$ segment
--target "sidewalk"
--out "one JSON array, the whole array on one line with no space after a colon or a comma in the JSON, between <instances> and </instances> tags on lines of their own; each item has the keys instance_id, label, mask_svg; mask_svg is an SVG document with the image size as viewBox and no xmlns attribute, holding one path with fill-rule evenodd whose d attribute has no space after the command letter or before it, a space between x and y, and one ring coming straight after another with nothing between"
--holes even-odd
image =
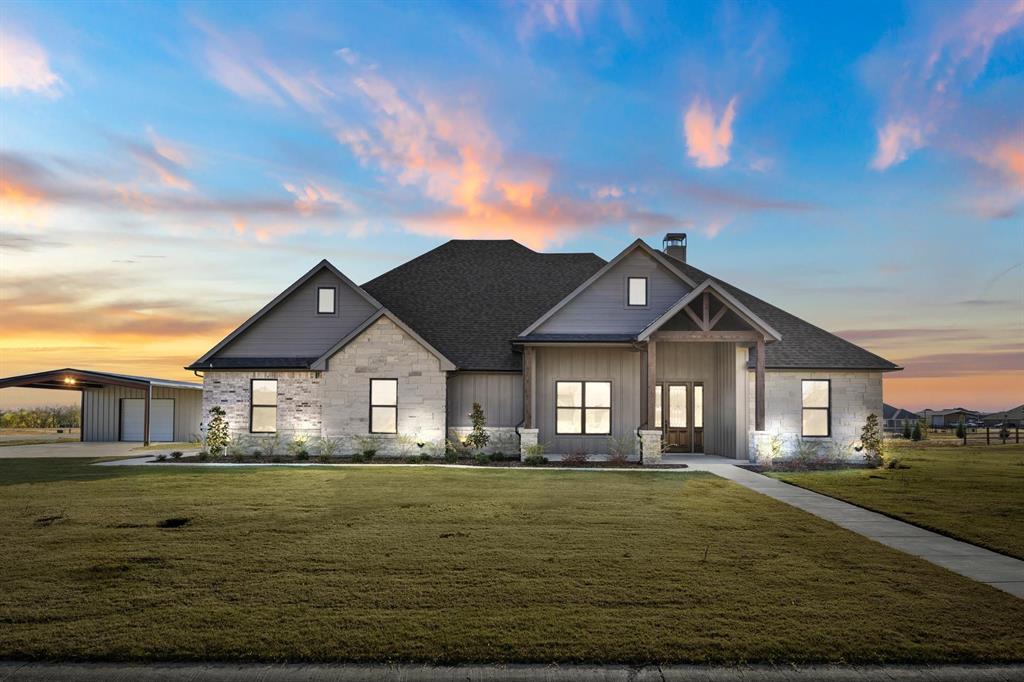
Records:
<instances>
[{"instance_id":1,"label":"sidewalk","mask_svg":"<svg viewBox=\"0 0 1024 682\"><path fill-rule=\"evenodd\" d=\"M959 541L815 492L794 486L730 464L709 461L703 462L692 456L685 461L690 470L710 472L860 534L872 540L923 559L977 581L982 582L1024 599L1024 562L971 544Z\"/></svg>"},{"instance_id":2,"label":"sidewalk","mask_svg":"<svg viewBox=\"0 0 1024 682\"><path fill-rule=\"evenodd\" d=\"M959 682L967 680L1003 682L1024 680L1024 665L879 666L844 666L832 665L789 667L762 666L720 667L684 665L631 667L627 666L479 665L467 666L313 664L203 664L31 663L0 662L0 682L166 682L185 680L192 682L218 681L239 682L254 680L261 682L416 682L560 682L572 680L593 680L599 682L713 682L731 680L757 680L761 682L802 682L812 680L854 682L892 681L905 679L923 682Z\"/></svg>"}]
</instances>

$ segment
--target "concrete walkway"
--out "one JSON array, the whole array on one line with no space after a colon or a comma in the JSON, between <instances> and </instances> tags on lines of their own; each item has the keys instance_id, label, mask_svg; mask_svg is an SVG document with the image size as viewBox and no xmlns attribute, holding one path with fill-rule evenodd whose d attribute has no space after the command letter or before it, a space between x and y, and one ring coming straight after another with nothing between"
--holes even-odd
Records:
<instances>
[{"instance_id":1,"label":"concrete walkway","mask_svg":"<svg viewBox=\"0 0 1024 682\"><path fill-rule=\"evenodd\" d=\"M355 682L560 682L572 680L595 680L601 682L668 682L746 680L765 682L822 681L865 682L901 680L906 679L921 682L961 682L967 680L1004 682L1024 680L1024 667L1018 665L878 666L849 666L829 665L790 667L760 666L720 667L688 665L631 667L627 666L550 665L462 666L307 664L156 664L0 662L0 682L166 682L182 680L197 682L208 680L278 682L350 681Z\"/></svg>"},{"instance_id":2,"label":"concrete walkway","mask_svg":"<svg viewBox=\"0 0 1024 682\"><path fill-rule=\"evenodd\" d=\"M923 559L977 581L985 583L1024 599L1024 561L1020 560L950 538L831 497L791 485L736 466L729 459L691 457L679 459L692 471L706 471L735 482L752 490L800 509L880 543Z\"/></svg>"}]
</instances>

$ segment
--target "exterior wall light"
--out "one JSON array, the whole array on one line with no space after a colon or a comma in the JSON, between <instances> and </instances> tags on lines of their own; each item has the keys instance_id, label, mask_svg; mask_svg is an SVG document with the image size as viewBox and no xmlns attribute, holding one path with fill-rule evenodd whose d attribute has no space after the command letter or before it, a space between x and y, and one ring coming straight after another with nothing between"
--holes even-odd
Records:
<instances>
[{"instance_id":1,"label":"exterior wall light","mask_svg":"<svg viewBox=\"0 0 1024 682\"><path fill-rule=\"evenodd\" d=\"M65 377L63 381L64 381L65 384L72 385L76 383L76 379L72 377Z\"/></svg>"}]
</instances>

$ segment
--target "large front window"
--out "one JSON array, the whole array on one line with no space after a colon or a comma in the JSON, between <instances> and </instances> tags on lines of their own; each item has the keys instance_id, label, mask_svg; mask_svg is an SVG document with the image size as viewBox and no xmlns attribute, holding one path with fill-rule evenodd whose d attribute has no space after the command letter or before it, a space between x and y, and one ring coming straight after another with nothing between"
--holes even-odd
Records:
<instances>
[{"instance_id":1,"label":"large front window","mask_svg":"<svg viewBox=\"0 0 1024 682\"><path fill-rule=\"evenodd\" d=\"M398 383L397 379L370 379L370 433L397 433L397 389Z\"/></svg>"},{"instance_id":2,"label":"large front window","mask_svg":"<svg viewBox=\"0 0 1024 682\"><path fill-rule=\"evenodd\" d=\"M830 380L802 380L802 435L813 437L828 437L830 433Z\"/></svg>"},{"instance_id":3,"label":"large front window","mask_svg":"<svg viewBox=\"0 0 1024 682\"><path fill-rule=\"evenodd\" d=\"M252 379L251 384L251 406L250 433L276 433L277 409L277 381L270 379Z\"/></svg>"},{"instance_id":4,"label":"large front window","mask_svg":"<svg viewBox=\"0 0 1024 682\"><path fill-rule=\"evenodd\" d=\"M611 431L611 383L604 381L557 381L556 386L556 434L567 434L609 435Z\"/></svg>"}]
</instances>

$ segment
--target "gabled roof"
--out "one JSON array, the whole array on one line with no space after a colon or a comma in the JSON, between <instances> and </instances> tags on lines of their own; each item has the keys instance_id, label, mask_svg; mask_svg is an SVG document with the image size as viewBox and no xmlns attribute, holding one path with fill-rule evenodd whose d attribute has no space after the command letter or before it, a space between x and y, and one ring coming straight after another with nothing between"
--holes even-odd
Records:
<instances>
[{"instance_id":1,"label":"gabled roof","mask_svg":"<svg viewBox=\"0 0 1024 682\"><path fill-rule=\"evenodd\" d=\"M696 287L696 282L678 269L672 260L664 254L653 249L641 239L637 239L614 258L594 273L560 301L549 309L519 334L518 337L526 337L582 293L629 255L638 249L643 251L691 287Z\"/></svg>"},{"instance_id":2,"label":"gabled roof","mask_svg":"<svg viewBox=\"0 0 1024 682\"><path fill-rule=\"evenodd\" d=\"M297 280L212 348L208 352L188 366L186 369L210 369L215 367L208 361L214 356L254 324L266 315L285 299L319 272L326 269L360 295L374 308L380 308L381 304L372 296L352 281L328 261L324 259Z\"/></svg>"},{"instance_id":3,"label":"gabled roof","mask_svg":"<svg viewBox=\"0 0 1024 682\"><path fill-rule=\"evenodd\" d=\"M0 378L0 388L13 387L77 390L113 385L142 388L149 386L198 390L202 390L202 385L198 383L108 372L70 368L63 368L10 377Z\"/></svg>"},{"instance_id":4,"label":"gabled roof","mask_svg":"<svg viewBox=\"0 0 1024 682\"><path fill-rule=\"evenodd\" d=\"M987 419L1024 419L1024 404L1005 411L996 412L984 414L983 417Z\"/></svg>"},{"instance_id":5,"label":"gabled roof","mask_svg":"<svg viewBox=\"0 0 1024 682\"><path fill-rule=\"evenodd\" d=\"M356 328L309 365L311 370L327 370L329 359L355 339L373 324L382 317L386 317L436 357L439 361L441 371L451 371L457 369L453 363L406 324L385 308L380 308Z\"/></svg>"},{"instance_id":6,"label":"gabled roof","mask_svg":"<svg viewBox=\"0 0 1024 682\"><path fill-rule=\"evenodd\" d=\"M883 419L887 420L896 419L918 419L919 415L910 411L887 404L883 402Z\"/></svg>"},{"instance_id":7,"label":"gabled roof","mask_svg":"<svg viewBox=\"0 0 1024 682\"><path fill-rule=\"evenodd\" d=\"M803 320L687 263L671 257L667 257L680 270L696 281L713 279L760 318L764 320L783 337L781 341L767 345L765 351L767 369L840 369L890 371L901 369L898 365Z\"/></svg>"},{"instance_id":8,"label":"gabled roof","mask_svg":"<svg viewBox=\"0 0 1024 682\"><path fill-rule=\"evenodd\" d=\"M765 336L767 341L780 341L783 337L765 321L739 301L720 284L708 278L686 295L653 322L636 337L638 341L645 341L664 324L671 319L702 294L707 291L713 292L725 306L733 311L759 332Z\"/></svg>"},{"instance_id":9,"label":"gabled roof","mask_svg":"<svg viewBox=\"0 0 1024 682\"><path fill-rule=\"evenodd\" d=\"M605 264L604 260L592 253L538 253L512 240L452 240L364 284L363 288L462 370L517 371L521 370L521 354L514 351L510 340Z\"/></svg>"}]
</instances>

